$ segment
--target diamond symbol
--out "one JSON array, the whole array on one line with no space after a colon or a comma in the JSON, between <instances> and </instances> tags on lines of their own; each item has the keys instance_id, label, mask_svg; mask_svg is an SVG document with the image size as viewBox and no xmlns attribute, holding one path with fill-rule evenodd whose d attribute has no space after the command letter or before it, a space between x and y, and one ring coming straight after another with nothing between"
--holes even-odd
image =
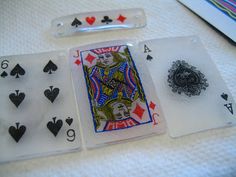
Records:
<instances>
[{"instance_id":1,"label":"diamond symbol","mask_svg":"<svg viewBox=\"0 0 236 177\"><path fill-rule=\"evenodd\" d=\"M120 16L116 19L122 23L127 19L125 16L119 15Z\"/></svg>"},{"instance_id":2,"label":"diamond symbol","mask_svg":"<svg viewBox=\"0 0 236 177\"><path fill-rule=\"evenodd\" d=\"M91 64L92 64L93 60L97 57L92 56L94 55L88 54L85 59L86 60Z\"/></svg>"},{"instance_id":3,"label":"diamond symbol","mask_svg":"<svg viewBox=\"0 0 236 177\"><path fill-rule=\"evenodd\" d=\"M149 105L150 108L154 110L156 106L156 104L151 101Z\"/></svg>"},{"instance_id":4,"label":"diamond symbol","mask_svg":"<svg viewBox=\"0 0 236 177\"><path fill-rule=\"evenodd\" d=\"M78 58L74 63L78 65L80 65L81 62Z\"/></svg>"},{"instance_id":5,"label":"diamond symbol","mask_svg":"<svg viewBox=\"0 0 236 177\"><path fill-rule=\"evenodd\" d=\"M145 111L145 109L144 109L138 104L136 104L136 106L133 112L133 113L137 115L140 119L141 120L143 115Z\"/></svg>"}]
</instances>

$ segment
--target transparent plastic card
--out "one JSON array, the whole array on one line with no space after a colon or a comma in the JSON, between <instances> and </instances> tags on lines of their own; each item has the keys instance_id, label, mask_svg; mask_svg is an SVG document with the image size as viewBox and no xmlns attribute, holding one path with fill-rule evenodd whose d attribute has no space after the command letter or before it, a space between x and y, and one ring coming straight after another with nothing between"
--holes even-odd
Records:
<instances>
[{"instance_id":1,"label":"transparent plastic card","mask_svg":"<svg viewBox=\"0 0 236 177\"><path fill-rule=\"evenodd\" d=\"M67 36L84 33L91 32L108 30L123 29L140 28L145 26L146 24L146 18L143 9L135 8L137 9L124 9L108 11L92 12L83 13L70 15L68 16L60 17L52 21L52 29L54 36L58 37Z\"/></svg>"},{"instance_id":2,"label":"transparent plastic card","mask_svg":"<svg viewBox=\"0 0 236 177\"><path fill-rule=\"evenodd\" d=\"M0 57L0 62L1 66L0 70L1 74L0 81L0 139L0 162L3 162L53 154L78 150L80 147L80 140L79 127L74 96L73 92L69 65L66 52L62 51L55 51L46 53L23 55Z\"/></svg>"},{"instance_id":3,"label":"transparent plastic card","mask_svg":"<svg viewBox=\"0 0 236 177\"><path fill-rule=\"evenodd\" d=\"M235 117L236 106L232 96L215 65L207 53L198 37L194 36L187 37L182 37L157 39L140 42L140 51L142 51L142 57L146 62L155 85L156 91L160 99L163 111L167 124L169 132L172 137L177 137L205 130L232 125L236 123L236 115Z\"/></svg>"},{"instance_id":4,"label":"transparent plastic card","mask_svg":"<svg viewBox=\"0 0 236 177\"><path fill-rule=\"evenodd\" d=\"M164 132L165 124L161 114L161 110L155 92L153 92L154 88L147 69L144 64L140 59L137 51L134 46L126 41L110 41L71 49L70 54L70 59L77 98L86 147L90 148L119 141L137 137L146 136L151 134Z\"/></svg>"}]
</instances>

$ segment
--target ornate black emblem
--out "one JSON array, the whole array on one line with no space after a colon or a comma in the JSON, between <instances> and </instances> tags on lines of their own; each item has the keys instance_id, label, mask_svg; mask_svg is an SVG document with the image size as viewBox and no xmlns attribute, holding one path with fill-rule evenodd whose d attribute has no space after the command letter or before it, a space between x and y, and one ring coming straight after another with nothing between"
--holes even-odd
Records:
<instances>
[{"instance_id":1,"label":"ornate black emblem","mask_svg":"<svg viewBox=\"0 0 236 177\"><path fill-rule=\"evenodd\" d=\"M207 79L206 79L204 74L203 74L193 66L188 64L186 61L182 60L178 60L173 62L172 67L167 71L169 72L168 79L169 86L171 87L173 92L176 93L176 92L179 94L184 93L188 96L190 97L193 96L200 95L201 91L202 90L206 90L206 88L210 85L207 83Z\"/></svg>"}]
</instances>

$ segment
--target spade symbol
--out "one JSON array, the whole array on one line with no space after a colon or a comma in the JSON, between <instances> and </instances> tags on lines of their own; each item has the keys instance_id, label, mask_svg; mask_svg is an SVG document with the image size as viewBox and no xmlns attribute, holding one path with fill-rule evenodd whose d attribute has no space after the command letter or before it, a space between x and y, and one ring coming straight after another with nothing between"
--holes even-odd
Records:
<instances>
[{"instance_id":1,"label":"spade symbol","mask_svg":"<svg viewBox=\"0 0 236 177\"><path fill-rule=\"evenodd\" d=\"M152 56L148 55L147 55L146 59L149 61L150 61L154 58Z\"/></svg>"},{"instance_id":2,"label":"spade symbol","mask_svg":"<svg viewBox=\"0 0 236 177\"><path fill-rule=\"evenodd\" d=\"M104 23L108 24L112 22L113 20L108 17L109 16L104 16L104 19L100 21L103 23Z\"/></svg>"},{"instance_id":3,"label":"spade symbol","mask_svg":"<svg viewBox=\"0 0 236 177\"><path fill-rule=\"evenodd\" d=\"M223 99L227 101L228 99L228 95L224 93L222 93L221 96Z\"/></svg>"},{"instance_id":4,"label":"spade symbol","mask_svg":"<svg viewBox=\"0 0 236 177\"><path fill-rule=\"evenodd\" d=\"M69 117L66 119L66 123L70 126L72 124L73 120L73 119Z\"/></svg>"},{"instance_id":5,"label":"spade symbol","mask_svg":"<svg viewBox=\"0 0 236 177\"><path fill-rule=\"evenodd\" d=\"M62 120L60 119L56 121L56 117L51 118L53 119L53 122L51 121L50 120L47 124L47 128L52 132L55 137L56 137L63 124Z\"/></svg>"},{"instance_id":6,"label":"spade symbol","mask_svg":"<svg viewBox=\"0 0 236 177\"><path fill-rule=\"evenodd\" d=\"M18 108L18 107L24 99L25 98L25 94L22 92L19 93L19 90L14 90L17 92L15 93L11 93L9 96L9 98L17 108Z\"/></svg>"},{"instance_id":7,"label":"spade symbol","mask_svg":"<svg viewBox=\"0 0 236 177\"><path fill-rule=\"evenodd\" d=\"M48 87L51 89L47 89L44 91L44 95L53 103L57 96L58 96L59 92L59 88L53 88L53 86Z\"/></svg>"},{"instance_id":8,"label":"spade symbol","mask_svg":"<svg viewBox=\"0 0 236 177\"><path fill-rule=\"evenodd\" d=\"M48 74L52 74L52 71L56 71L57 69L57 65L55 64L50 60L49 61L45 66L43 70L46 74L48 71Z\"/></svg>"},{"instance_id":9,"label":"spade symbol","mask_svg":"<svg viewBox=\"0 0 236 177\"><path fill-rule=\"evenodd\" d=\"M1 77L4 78L8 76L7 72L5 71L4 70L1 74Z\"/></svg>"},{"instance_id":10,"label":"spade symbol","mask_svg":"<svg viewBox=\"0 0 236 177\"><path fill-rule=\"evenodd\" d=\"M18 142L21 138L25 132L26 131L26 127L24 125L18 126L20 125L19 121L17 124L16 122L16 127L12 126L10 126L8 130L9 134L13 137L16 142Z\"/></svg>"},{"instance_id":11,"label":"spade symbol","mask_svg":"<svg viewBox=\"0 0 236 177\"><path fill-rule=\"evenodd\" d=\"M71 26L79 27L77 26L82 25L81 21L79 21L76 17L71 24Z\"/></svg>"},{"instance_id":12,"label":"spade symbol","mask_svg":"<svg viewBox=\"0 0 236 177\"><path fill-rule=\"evenodd\" d=\"M25 70L18 64L11 70L10 75L12 76L16 76L16 78L19 78L19 75L24 75L25 74Z\"/></svg>"}]
</instances>

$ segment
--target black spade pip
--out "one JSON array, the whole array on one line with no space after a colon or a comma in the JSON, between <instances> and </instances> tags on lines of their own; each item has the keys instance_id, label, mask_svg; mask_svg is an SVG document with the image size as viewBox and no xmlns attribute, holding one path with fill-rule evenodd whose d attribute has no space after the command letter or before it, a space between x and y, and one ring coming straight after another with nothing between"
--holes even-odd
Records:
<instances>
[{"instance_id":1,"label":"black spade pip","mask_svg":"<svg viewBox=\"0 0 236 177\"><path fill-rule=\"evenodd\" d=\"M19 126L20 124L18 121L16 124L16 127L12 126L9 127L8 131L9 133L16 142L18 142L24 134L26 130L26 127L23 125Z\"/></svg>"},{"instance_id":2,"label":"black spade pip","mask_svg":"<svg viewBox=\"0 0 236 177\"><path fill-rule=\"evenodd\" d=\"M48 87L51 89L47 89L44 91L44 95L53 103L57 96L58 96L59 92L59 88L53 88L53 86Z\"/></svg>"},{"instance_id":3,"label":"black spade pip","mask_svg":"<svg viewBox=\"0 0 236 177\"><path fill-rule=\"evenodd\" d=\"M71 123L72 125L73 119L69 117L65 120L66 122L70 127Z\"/></svg>"},{"instance_id":4,"label":"black spade pip","mask_svg":"<svg viewBox=\"0 0 236 177\"><path fill-rule=\"evenodd\" d=\"M4 70L1 74L1 77L4 78L8 76L7 72L5 71Z\"/></svg>"},{"instance_id":5,"label":"black spade pip","mask_svg":"<svg viewBox=\"0 0 236 177\"><path fill-rule=\"evenodd\" d=\"M79 27L77 26L82 25L81 21L79 21L76 17L71 24L71 26Z\"/></svg>"},{"instance_id":6,"label":"black spade pip","mask_svg":"<svg viewBox=\"0 0 236 177\"><path fill-rule=\"evenodd\" d=\"M63 124L62 120L60 119L56 121L56 117L51 118L53 119L53 121L49 121L47 124L47 128L51 131L54 136L56 137Z\"/></svg>"},{"instance_id":7,"label":"black spade pip","mask_svg":"<svg viewBox=\"0 0 236 177\"><path fill-rule=\"evenodd\" d=\"M43 70L45 73L52 74L52 71L56 71L57 69L57 65L55 64L50 60L49 61L45 66Z\"/></svg>"},{"instance_id":8,"label":"black spade pip","mask_svg":"<svg viewBox=\"0 0 236 177\"><path fill-rule=\"evenodd\" d=\"M19 92L19 90L15 90L16 93L11 93L9 96L9 98L16 107L19 108L17 107L21 104L25 97L25 94L23 92Z\"/></svg>"},{"instance_id":9,"label":"black spade pip","mask_svg":"<svg viewBox=\"0 0 236 177\"><path fill-rule=\"evenodd\" d=\"M152 56L148 55L147 55L146 59L149 61L150 61L154 58Z\"/></svg>"},{"instance_id":10,"label":"black spade pip","mask_svg":"<svg viewBox=\"0 0 236 177\"><path fill-rule=\"evenodd\" d=\"M11 70L10 75L12 76L16 76L14 77L18 78L21 76L19 75L24 75L25 74L25 70L18 64Z\"/></svg>"}]
</instances>

